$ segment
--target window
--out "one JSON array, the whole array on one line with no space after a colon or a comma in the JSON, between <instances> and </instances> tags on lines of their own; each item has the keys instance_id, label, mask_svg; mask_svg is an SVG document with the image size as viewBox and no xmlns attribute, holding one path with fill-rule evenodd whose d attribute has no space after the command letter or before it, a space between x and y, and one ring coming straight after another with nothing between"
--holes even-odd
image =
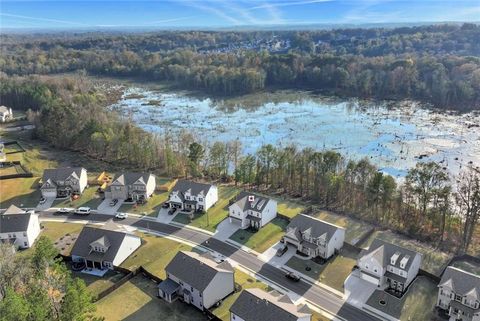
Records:
<instances>
[{"instance_id":1,"label":"window","mask_svg":"<svg viewBox=\"0 0 480 321\"><path fill-rule=\"evenodd\" d=\"M462 297L459 295L455 295L455 300L461 302L462 301Z\"/></svg>"},{"instance_id":2,"label":"window","mask_svg":"<svg viewBox=\"0 0 480 321\"><path fill-rule=\"evenodd\" d=\"M193 292L193 287L191 287L191 292Z\"/></svg>"},{"instance_id":3,"label":"window","mask_svg":"<svg viewBox=\"0 0 480 321\"><path fill-rule=\"evenodd\" d=\"M199 196L198 201L203 201L203 198L200 198Z\"/></svg>"},{"instance_id":4,"label":"window","mask_svg":"<svg viewBox=\"0 0 480 321\"><path fill-rule=\"evenodd\" d=\"M27 233L25 231L23 234L24 237L27 237Z\"/></svg>"},{"instance_id":5,"label":"window","mask_svg":"<svg viewBox=\"0 0 480 321\"><path fill-rule=\"evenodd\" d=\"M374 272L377 273L378 273L378 272L377 268L374 268Z\"/></svg>"},{"instance_id":6,"label":"window","mask_svg":"<svg viewBox=\"0 0 480 321\"><path fill-rule=\"evenodd\" d=\"M28 243L26 242L24 242L24 246L27 247L28 245Z\"/></svg>"},{"instance_id":7,"label":"window","mask_svg":"<svg viewBox=\"0 0 480 321\"><path fill-rule=\"evenodd\" d=\"M369 267L368 264L365 264L365 269L367 269L368 271Z\"/></svg>"}]
</instances>

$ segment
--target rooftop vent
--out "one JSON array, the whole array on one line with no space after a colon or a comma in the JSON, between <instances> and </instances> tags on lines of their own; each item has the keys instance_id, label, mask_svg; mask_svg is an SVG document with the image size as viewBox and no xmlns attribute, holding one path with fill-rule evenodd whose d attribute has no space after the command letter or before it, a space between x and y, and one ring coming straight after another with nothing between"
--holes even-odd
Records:
<instances>
[{"instance_id":1,"label":"rooftop vent","mask_svg":"<svg viewBox=\"0 0 480 321\"><path fill-rule=\"evenodd\" d=\"M391 262L390 260L391 265L395 265L397 260L398 260L399 256L400 256L400 252L395 252L395 253L391 258Z\"/></svg>"},{"instance_id":2,"label":"rooftop vent","mask_svg":"<svg viewBox=\"0 0 480 321\"><path fill-rule=\"evenodd\" d=\"M410 258L409 254L408 256L407 254L405 257L404 256L400 262L400 268L404 269L408 262Z\"/></svg>"}]
</instances>

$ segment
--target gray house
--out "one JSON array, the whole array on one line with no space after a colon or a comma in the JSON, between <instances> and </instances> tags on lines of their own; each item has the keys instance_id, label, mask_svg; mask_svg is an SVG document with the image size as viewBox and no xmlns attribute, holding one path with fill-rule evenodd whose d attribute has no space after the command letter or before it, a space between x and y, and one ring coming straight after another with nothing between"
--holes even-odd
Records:
<instances>
[{"instance_id":1,"label":"gray house","mask_svg":"<svg viewBox=\"0 0 480 321\"><path fill-rule=\"evenodd\" d=\"M73 168L69 167L64 168L50 169L45 169L42 178L41 192L43 197L56 197L61 198L70 196L72 194L82 194L88 183L87 172L85 168L79 167Z\"/></svg>"},{"instance_id":2,"label":"gray house","mask_svg":"<svg viewBox=\"0 0 480 321\"><path fill-rule=\"evenodd\" d=\"M451 321L461 320L472 321L480 321L480 276L470 273L454 267L449 266L445 271L438 287L439 288L437 302L437 307L446 311L449 316Z\"/></svg>"},{"instance_id":3,"label":"gray house","mask_svg":"<svg viewBox=\"0 0 480 321\"><path fill-rule=\"evenodd\" d=\"M106 198L122 200L130 200L136 202L142 202L148 200L154 192L156 187L155 175L148 173L140 173L126 172L118 175L107 188L105 192L105 196Z\"/></svg>"},{"instance_id":4,"label":"gray house","mask_svg":"<svg viewBox=\"0 0 480 321\"><path fill-rule=\"evenodd\" d=\"M269 321L311 321L311 313L306 305L296 306L287 295L282 295L276 291L266 292L257 288L253 288L244 290L230 308L230 321L258 321L262 320Z\"/></svg>"},{"instance_id":5,"label":"gray house","mask_svg":"<svg viewBox=\"0 0 480 321\"><path fill-rule=\"evenodd\" d=\"M166 272L167 278L158 285L159 296L168 302L172 302L177 299L182 299L185 303L193 305L202 311L209 308L229 295L234 292L234 270L230 264L226 261L217 263L209 253L201 255L194 252L179 251L177 254L166 267Z\"/></svg>"},{"instance_id":6,"label":"gray house","mask_svg":"<svg viewBox=\"0 0 480 321\"><path fill-rule=\"evenodd\" d=\"M282 239L284 243L293 245L302 253L311 257L320 257L324 259L328 259L343 247L345 236L345 229L341 227L318 219L304 214L299 214L293 218L287 228L286 233Z\"/></svg>"},{"instance_id":7,"label":"gray house","mask_svg":"<svg viewBox=\"0 0 480 321\"><path fill-rule=\"evenodd\" d=\"M214 185L186 180L178 180L174 187L171 190L168 201L170 207L188 211L206 211L218 201L218 194L217 187Z\"/></svg>"},{"instance_id":8,"label":"gray house","mask_svg":"<svg viewBox=\"0 0 480 321\"><path fill-rule=\"evenodd\" d=\"M12 244L17 248L27 248L31 247L41 231L38 214L36 214L32 211L25 211L12 204L7 209L4 213L0 214L0 242Z\"/></svg>"}]
</instances>

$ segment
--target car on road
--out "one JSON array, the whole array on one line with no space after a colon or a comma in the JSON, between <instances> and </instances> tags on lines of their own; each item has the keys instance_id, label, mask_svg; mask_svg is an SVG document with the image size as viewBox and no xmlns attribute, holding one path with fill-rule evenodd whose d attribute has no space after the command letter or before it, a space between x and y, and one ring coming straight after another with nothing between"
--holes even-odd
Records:
<instances>
[{"instance_id":1,"label":"car on road","mask_svg":"<svg viewBox=\"0 0 480 321\"><path fill-rule=\"evenodd\" d=\"M115 216L115 218L120 219L125 219L129 216L127 215L129 214L121 212L117 212Z\"/></svg>"},{"instance_id":2,"label":"car on road","mask_svg":"<svg viewBox=\"0 0 480 321\"><path fill-rule=\"evenodd\" d=\"M46 202L46 198L44 197L42 197L39 202L39 204L44 204Z\"/></svg>"},{"instance_id":3,"label":"car on road","mask_svg":"<svg viewBox=\"0 0 480 321\"><path fill-rule=\"evenodd\" d=\"M173 215L175 213L176 209L174 208L173 208L168 211L168 215Z\"/></svg>"},{"instance_id":4,"label":"car on road","mask_svg":"<svg viewBox=\"0 0 480 321\"><path fill-rule=\"evenodd\" d=\"M67 214L71 212L73 210L69 208L61 208L57 210L57 213L60 214Z\"/></svg>"},{"instance_id":5,"label":"car on road","mask_svg":"<svg viewBox=\"0 0 480 321\"><path fill-rule=\"evenodd\" d=\"M295 282L296 282L300 281L301 277L297 274L293 272L289 272L284 276L287 278Z\"/></svg>"},{"instance_id":6,"label":"car on road","mask_svg":"<svg viewBox=\"0 0 480 321\"><path fill-rule=\"evenodd\" d=\"M118 203L118 199L113 199L109 204L110 206L114 206Z\"/></svg>"},{"instance_id":7,"label":"car on road","mask_svg":"<svg viewBox=\"0 0 480 321\"><path fill-rule=\"evenodd\" d=\"M276 253L276 256L281 257L286 251L287 253L288 248L285 244L284 246L278 249Z\"/></svg>"},{"instance_id":8,"label":"car on road","mask_svg":"<svg viewBox=\"0 0 480 321\"><path fill-rule=\"evenodd\" d=\"M79 207L75 212L75 214L82 215L89 215L91 211L92 210L88 207Z\"/></svg>"}]
</instances>

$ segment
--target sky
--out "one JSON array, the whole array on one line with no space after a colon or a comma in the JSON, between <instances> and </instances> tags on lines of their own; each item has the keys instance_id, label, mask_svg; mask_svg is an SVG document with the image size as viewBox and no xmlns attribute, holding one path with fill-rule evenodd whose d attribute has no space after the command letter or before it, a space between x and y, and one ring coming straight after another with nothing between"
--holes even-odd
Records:
<instances>
[{"instance_id":1,"label":"sky","mask_svg":"<svg viewBox=\"0 0 480 321\"><path fill-rule=\"evenodd\" d=\"M357 24L464 21L480 21L480 0L153 0L147 1L115 0L84 1L66 0L46 1L0 0L0 28L57 29L115 28L128 27L155 28L215 28L220 27L233 28L241 26L278 26L316 24Z\"/></svg>"}]
</instances>

